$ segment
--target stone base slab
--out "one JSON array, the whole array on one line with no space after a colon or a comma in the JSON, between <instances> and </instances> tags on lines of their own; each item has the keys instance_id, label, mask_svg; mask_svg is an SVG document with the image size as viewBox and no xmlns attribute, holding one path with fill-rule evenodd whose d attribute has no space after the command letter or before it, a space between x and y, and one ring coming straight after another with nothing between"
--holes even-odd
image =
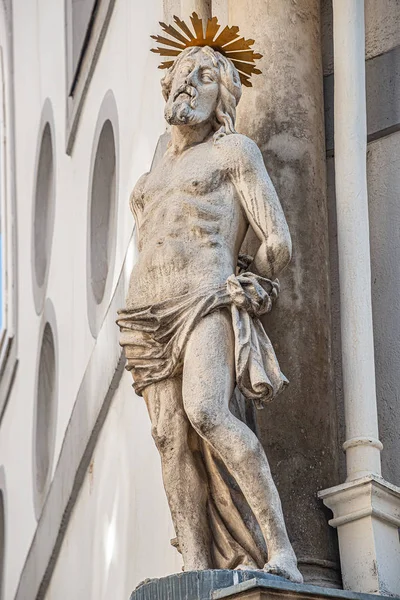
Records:
<instances>
[{"instance_id":1,"label":"stone base slab","mask_svg":"<svg viewBox=\"0 0 400 600\"><path fill-rule=\"evenodd\" d=\"M225 570L219 569L217 570L189 571L171 575L163 578L146 580L137 587L132 594L130 600L212 600L214 591L226 588L230 588L242 583L246 583L250 580L264 581L268 583L283 584L287 581L280 577L276 576L257 570Z\"/></svg>"},{"instance_id":2,"label":"stone base slab","mask_svg":"<svg viewBox=\"0 0 400 600\"><path fill-rule=\"evenodd\" d=\"M227 599L234 600L238 599L243 600L376 600L377 596L370 594L366 594L302 584L294 584L280 578L278 582L259 579L255 578L227 588L215 591L212 596L212 600L218 600ZM378 596L383 600L389 600L389 596Z\"/></svg>"},{"instance_id":3,"label":"stone base slab","mask_svg":"<svg viewBox=\"0 0 400 600\"><path fill-rule=\"evenodd\" d=\"M245 600L377 600L375 595L352 592L303 584L294 584L282 578L257 570L240 571L234 570L205 570L179 573L162 578L146 580L138 586L132 594L130 600L221 600L225 598ZM380 596L380 598L388 600L389 596Z\"/></svg>"}]
</instances>

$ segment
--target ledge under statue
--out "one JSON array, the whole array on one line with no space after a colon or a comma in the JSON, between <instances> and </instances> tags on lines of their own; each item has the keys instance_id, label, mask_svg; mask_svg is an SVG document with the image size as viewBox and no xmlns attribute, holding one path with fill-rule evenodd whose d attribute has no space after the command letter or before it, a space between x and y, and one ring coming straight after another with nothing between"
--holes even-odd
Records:
<instances>
[{"instance_id":1,"label":"ledge under statue","mask_svg":"<svg viewBox=\"0 0 400 600\"><path fill-rule=\"evenodd\" d=\"M253 41L239 38L237 27L226 28L216 37L219 26L215 17L209 20L205 31L195 12L191 17L195 35L176 17L177 28L162 24L164 31L175 39L156 37L158 42L171 47L155 50L170 59L161 66L168 69L162 81L166 117L171 133L170 145L157 165L139 180L129 200L137 225L139 257L131 277L126 309L119 312L121 339L136 393L144 397L151 420L153 436L161 457L163 479L185 572L215 569L258 570L301 584L302 578L287 532L281 505L265 452L251 426L252 404L259 408L273 400L288 383L281 370L271 343L259 319L271 310L279 292L277 277L291 259L291 240L285 217L256 143L235 131L235 112L242 93L242 85L251 86L250 75L260 73L253 65L258 56L249 48ZM240 253L248 228L252 228L260 243L254 258Z\"/></svg>"}]
</instances>

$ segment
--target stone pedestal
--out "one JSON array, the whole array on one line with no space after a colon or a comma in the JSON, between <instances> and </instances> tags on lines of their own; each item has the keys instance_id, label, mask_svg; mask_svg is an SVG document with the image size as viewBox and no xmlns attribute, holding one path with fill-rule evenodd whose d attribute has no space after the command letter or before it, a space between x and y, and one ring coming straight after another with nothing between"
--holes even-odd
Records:
<instances>
[{"instance_id":1,"label":"stone pedestal","mask_svg":"<svg viewBox=\"0 0 400 600\"><path fill-rule=\"evenodd\" d=\"M251 580L265 581L267 583L274 583L277 585L283 585L286 581L282 578L260 571L248 570L244 571L238 570L216 570L192 571L175 574L159 579L152 579L146 580L138 586L132 594L130 600L212 600L216 592L226 588L231 589L243 583L247 583Z\"/></svg>"},{"instance_id":2,"label":"stone pedestal","mask_svg":"<svg viewBox=\"0 0 400 600\"><path fill-rule=\"evenodd\" d=\"M282 578L259 571L208 570L210 571L196 571L171 575L163 578L147 580L138 586L131 596L130 600L221 600L225 598L247 600L368 600L376 600L376 596L372 595L352 592L301 584L293 584ZM382 595L379 597L383 600L390 598Z\"/></svg>"}]
</instances>

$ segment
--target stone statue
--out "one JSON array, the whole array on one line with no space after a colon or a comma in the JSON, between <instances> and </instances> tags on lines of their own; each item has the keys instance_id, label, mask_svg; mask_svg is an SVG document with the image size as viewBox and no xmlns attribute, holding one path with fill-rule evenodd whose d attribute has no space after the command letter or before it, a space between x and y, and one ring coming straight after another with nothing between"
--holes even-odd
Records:
<instances>
[{"instance_id":1,"label":"stone statue","mask_svg":"<svg viewBox=\"0 0 400 600\"><path fill-rule=\"evenodd\" d=\"M160 162L139 180L129 200L137 225L139 257L131 277L126 309L119 312L120 337L136 392L144 397L152 424L152 434L161 456L163 479L185 571L215 568L242 569L260 568L298 583L303 581L286 530L281 504L262 445L239 413L247 399L260 407L271 400L286 384L270 342L258 317L270 311L280 287L275 279L291 258L291 239L280 202L266 170L261 153L252 140L235 132L235 114L242 90L240 76L232 61L219 51L205 44L184 49L169 67L161 85L166 102L165 117L170 126L171 140ZM261 242L254 258L238 255L249 226Z\"/></svg>"}]
</instances>

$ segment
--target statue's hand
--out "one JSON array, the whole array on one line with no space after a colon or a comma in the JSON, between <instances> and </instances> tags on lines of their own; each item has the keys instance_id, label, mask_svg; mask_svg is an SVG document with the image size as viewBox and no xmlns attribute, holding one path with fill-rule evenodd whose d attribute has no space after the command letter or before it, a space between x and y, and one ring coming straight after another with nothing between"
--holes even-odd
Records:
<instances>
[{"instance_id":1,"label":"statue's hand","mask_svg":"<svg viewBox=\"0 0 400 600\"><path fill-rule=\"evenodd\" d=\"M232 274L227 281L227 288L233 302L237 307L246 310L250 315L258 317L271 311L273 303L278 297L280 288L278 280L272 281L250 272L243 272L236 276Z\"/></svg>"}]
</instances>

